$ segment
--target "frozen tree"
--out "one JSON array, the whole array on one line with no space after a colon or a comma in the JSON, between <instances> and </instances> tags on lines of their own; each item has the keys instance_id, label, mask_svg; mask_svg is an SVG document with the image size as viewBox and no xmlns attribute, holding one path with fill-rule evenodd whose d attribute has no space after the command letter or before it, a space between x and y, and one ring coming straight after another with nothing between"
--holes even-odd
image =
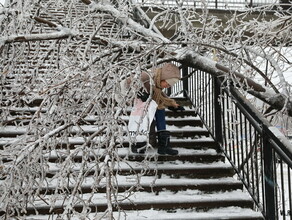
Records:
<instances>
[{"instance_id":1,"label":"frozen tree","mask_svg":"<svg viewBox=\"0 0 292 220\"><path fill-rule=\"evenodd\" d=\"M88 172L92 172L92 195L99 186L106 186L108 205L107 213L111 216L113 204L118 204L119 198L115 197L117 191L113 171L117 165L128 163L127 159L118 156L117 151L124 141L126 124L123 118L136 95L136 91L142 86L139 79L140 73L165 62L175 61L179 64L202 70L214 75L231 81L243 92L261 100L270 108L292 117L291 86L283 73L291 71L291 10L272 5L259 8L252 8L232 14L226 23L209 12L207 2L202 1L203 9L199 10L183 1L175 1L171 7L146 1L95 0L25 0L12 0L7 6L0 8L1 35L0 39L1 107L1 126L5 127L10 124L26 128L25 134L13 142L5 145L1 151L0 172L3 179L1 183L0 210L5 211L7 217L24 211L27 205L33 206L35 198L41 197L41 188L55 186L50 202L53 206L58 199L58 192L64 192L68 204L65 208L64 216L72 214L74 204L83 204L84 209L80 215L86 216L88 205L92 198L82 198L80 189ZM126 94L120 92L120 82L129 76L133 78L132 83ZM14 113L38 103L31 115ZM95 131L88 136L82 126L91 123ZM48 159L54 155L59 165L55 168ZM261 10L253 19L247 19L253 12ZM47 182L45 177L48 173L53 176L51 182ZM272 20L265 20L266 14L273 14ZM75 157L79 155L80 161L74 162ZM163 35L161 30L168 31L168 35ZM70 149L74 143L77 147ZM131 188L127 193L133 193ZM58 149L62 144L63 150Z\"/></svg>"}]
</instances>

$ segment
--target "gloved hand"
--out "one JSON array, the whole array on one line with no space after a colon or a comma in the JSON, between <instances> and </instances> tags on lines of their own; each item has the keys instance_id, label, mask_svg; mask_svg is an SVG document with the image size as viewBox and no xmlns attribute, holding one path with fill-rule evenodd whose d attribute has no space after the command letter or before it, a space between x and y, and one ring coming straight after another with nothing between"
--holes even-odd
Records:
<instances>
[{"instance_id":1,"label":"gloved hand","mask_svg":"<svg viewBox=\"0 0 292 220\"><path fill-rule=\"evenodd\" d=\"M149 98L149 94L147 92L143 91L144 92L138 91L137 96L138 98L142 100L142 102L144 102Z\"/></svg>"},{"instance_id":2,"label":"gloved hand","mask_svg":"<svg viewBox=\"0 0 292 220\"><path fill-rule=\"evenodd\" d=\"M181 111L181 112L185 110L185 108L181 106L179 106L176 108L172 106L168 107L168 109L174 112Z\"/></svg>"}]
</instances>

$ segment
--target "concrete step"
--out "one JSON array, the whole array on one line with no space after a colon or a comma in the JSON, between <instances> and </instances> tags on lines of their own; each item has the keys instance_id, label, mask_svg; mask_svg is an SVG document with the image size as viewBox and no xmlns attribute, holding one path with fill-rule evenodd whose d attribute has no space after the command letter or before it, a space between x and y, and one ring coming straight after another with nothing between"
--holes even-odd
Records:
<instances>
[{"instance_id":1,"label":"concrete step","mask_svg":"<svg viewBox=\"0 0 292 220\"><path fill-rule=\"evenodd\" d=\"M174 176L181 176L191 178L211 178L228 177L232 177L235 173L231 165L221 161L209 163L200 163L176 161L161 161L149 163L148 161L145 166L145 161L140 162L138 161L128 161L124 162L114 162L111 164L113 173L121 175L125 175L142 174L148 176L156 175L160 175L164 174ZM62 169L63 164L48 163L47 166L49 167L47 170L46 176L51 178L58 174ZM85 164L88 167L93 167L86 171L86 175L95 175L96 173L95 166L96 168L96 161L93 161ZM78 174L82 163L75 162L71 167L71 173ZM98 161L101 163L103 161Z\"/></svg>"},{"instance_id":2,"label":"concrete step","mask_svg":"<svg viewBox=\"0 0 292 220\"><path fill-rule=\"evenodd\" d=\"M210 179L189 179L173 178L166 175L163 175L158 178L155 176L143 176L137 180L137 177L133 175L121 176L123 175L115 175L117 182L113 183L115 189L119 192L125 192L131 190L134 186L135 191L144 192L153 192L158 193L164 191L169 191L176 192L190 190L198 190L206 194L213 194L217 192L231 191L238 190L242 190L243 188L242 182L231 177L227 177ZM45 183L43 184L44 186L39 192L44 195L51 195L56 193L56 189L61 194L63 190L60 187L56 179L47 178ZM92 190L92 186L95 185L96 180L94 176L85 177L84 182L80 186L79 191L83 193L91 193L93 189ZM100 193L106 193L106 181L102 180L95 189L97 191ZM73 179L66 186L66 193L69 193L73 191L76 184Z\"/></svg>"},{"instance_id":3,"label":"concrete step","mask_svg":"<svg viewBox=\"0 0 292 220\"><path fill-rule=\"evenodd\" d=\"M113 197L113 209L116 210L120 208L124 210L145 210L150 209L157 210L161 209L166 210L188 209L207 210L215 208L219 208L234 206L244 208L253 208L253 203L250 197L245 193L239 190L214 194L203 194L199 191L195 190L188 190L177 193L169 191L164 191L160 193L137 192L134 194L126 193L122 193L118 196L119 200L119 205L117 208ZM61 214L68 203L68 200L65 194L63 199L61 196L55 201L55 205L51 206L52 196L48 195L36 201L34 207L27 206L27 214L36 214L36 209L39 214L45 214L50 213ZM90 198L89 207L91 212L97 212L106 211L108 207L106 199L106 194L102 193L93 194L82 194L81 198L76 197L73 207L75 211L80 212L83 210L83 204L76 201L82 199L84 202Z\"/></svg>"},{"instance_id":4,"label":"concrete step","mask_svg":"<svg viewBox=\"0 0 292 220\"><path fill-rule=\"evenodd\" d=\"M178 148L179 154L174 156L166 155L161 155L157 154L157 149L153 148L147 149L145 153L132 153L130 149L126 148L117 148L117 156L122 159L125 159L129 161L137 161L141 162L145 160L152 161L175 161L177 160L187 162L185 161L194 162L209 163L219 161L224 161L225 159L224 155L216 152L217 151L213 149L203 150L198 150L182 148ZM66 159L73 151L64 150L60 149L61 150L50 151L50 153L45 154L45 158L50 162L55 163L60 163L66 160ZM87 155L87 160L90 161L96 160L97 156L100 161L104 160L106 153L106 149L101 149L97 150L93 150L91 154ZM75 155L73 159L72 157L72 161L79 163L84 160L83 156L81 153Z\"/></svg>"},{"instance_id":5,"label":"concrete step","mask_svg":"<svg viewBox=\"0 0 292 220\"><path fill-rule=\"evenodd\" d=\"M190 208L190 209L165 210L148 209L142 210L125 210L123 213L119 212L114 212L113 215L114 219L127 220L143 220L147 219L156 220L228 220L262 220L264 219L261 214L251 209L232 206L234 207L220 208L216 208L203 211ZM103 212L89 214L89 218L92 219L107 220L109 217ZM28 217L31 220L47 220L49 215L32 215ZM74 218L73 216L72 220L79 220L79 218Z\"/></svg>"}]
</instances>

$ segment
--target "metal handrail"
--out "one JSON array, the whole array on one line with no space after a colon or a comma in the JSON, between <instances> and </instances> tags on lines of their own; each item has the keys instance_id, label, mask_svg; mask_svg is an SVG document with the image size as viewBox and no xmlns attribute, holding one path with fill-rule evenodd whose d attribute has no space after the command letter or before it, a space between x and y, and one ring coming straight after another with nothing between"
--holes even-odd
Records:
<instances>
[{"instance_id":1,"label":"metal handrail","mask_svg":"<svg viewBox=\"0 0 292 220\"><path fill-rule=\"evenodd\" d=\"M266 219L290 219L292 207L292 145L286 137L276 128L272 126L266 119L232 84L225 80L213 76L205 72L184 67L182 72L185 80L174 88L172 88L172 92L175 93L183 89L185 95L190 99L198 114L211 134L218 143L218 151L222 151L226 156L234 168L245 187L253 199L256 205L255 209L260 210Z\"/></svg>"}]
</instances>

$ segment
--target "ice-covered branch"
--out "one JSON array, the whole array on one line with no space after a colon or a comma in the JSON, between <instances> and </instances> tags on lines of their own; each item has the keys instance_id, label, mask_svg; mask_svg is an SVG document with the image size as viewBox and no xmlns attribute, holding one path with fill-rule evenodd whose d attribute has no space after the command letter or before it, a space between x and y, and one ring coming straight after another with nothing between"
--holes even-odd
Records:
<instances>
[{"instance_id":1,"label":"ice-covered branch","mask_svg":"<svg viewBox=\"0 0 292 220\"><path fill-rule=\"evenodd\" d=\"M30 155L41 142L45 142L51 137L55 135L61 131L62 131L67 128L73 125L74 124L68 124L60 126L59 127L53 130L39 139L30 144L22 149L19 153L19 155L15 161L14 164L14 166L18 166L22 161Z\"/></svg>"},{"instance_id":2,"label":"ice-covered branch","mask_svg":"<svg viewBox=\"0 0 292 220\"><path fill-rule=\"evenodd\" d=\"M61 28L61 30L50 33L36 34L31 34L15 35L5 36L0 38L0 42L3 44L15 42L21 42L32 41L45 40L60 39L77 36L77 35L76 31L64 28Z\"/></svg>"},{"instance_id":3,"label":"ice-covered branch","mask_svg":"<svg viewBox=\"0 0 292 220\"><path fill-rule=\"evenodd\" d=\"M50 27L55 27L55 28L59 26L53 22L50 21L40 17L31 17L34 19L38 22L46 24Z\"/></svg>"},{"instance_id":4,"label":"ice-covered branch","mask_svg":"<svg viewBox=\"0 0 292 220\"><path fill-rule=\"evenodd\" d=\"M260 69L248 60L246 59L242 59L244 63L251 67L253 69L264 79L265 83L269 84L273 89L276 93L280 93L279 92L275 85L271 81L268 77L268 76L263 73ZM226 54L230 55L236 58L239 58L239 56L238 54L231 51L228 51L227 49L211 45L203 44L201 45L203 45L210 48L214 48L216 50L222 51Z\"/></svg>"},{"instance_id":5,"label":"ice-covered branch","mask_svg":"<svg viewBox=\"0 0 292 220\"><path fill-rule=\"evenodd\" d=\"M153 40L157 42L163 43L167 43L170 41L169 40L160 34L158 34L151 30L147 29L129 17L129 15L122 12L117 9L111 5L109 4L94 3L93 0L89 6L93 12L94 10L106 12L110 14L115 18L121 22L123 24L127 25L127 27L134 31L139 33L146 37L150 37Z\"/></svg>"},{"instance_id":6,"label":"ice-covered branch","mask_svg":"<svg viewBox=\"0 0 292 220\"><path fill-rule=\"evenodd\" d=\"M3 15L8 15L20 13L16 10L3 7L0 7L0 16Z\"/></svg>"},{"instance_id":7,"label":"ice-covered branch","mask_svg":"<svg viewBox=\"0 0 292 220\"><path fill-rule=\"evenodd\" d=\"M288 115L292 116L292 101L284 94L272 92L264 87L264 86L256 82L250 78L243 75L237 72L230 70L229 68L214 61L209 58L199 55L190 49L184 48L178 52L176 56L176 60L188 66L196 68L207 72L215 76L220 77L228 76L228 74L232 74L237 77L242 84L246 83L247 87L247 92L248 92L258 98L270 105L276 109L280 110L287 109Z\"/></svg>"},{"instance_id":8,"label":"ice-covered branch","mask_svg":"<svg viewBox=\"0 0 292 220\"><path fill-rule=\"evenodd\" d=\"M140 18L138 19L142 19L146 21L149 26L148 30L149 29L152 30L156 33L160 35L162 35L162 34L159 29L155 26L153 22L141 8L142 7L136 6L135 5L135 10L137 10L138 15Z\"/></svg>"},{"instance_id":9,"label":"ice-covered branch","mask_svg":"<svg viewBox=\"0 0 292 220\"><path fill-rule=\"evenodd\" d=\"M260 57L264 58L265 60L269 61L276 71L278 75L280 82L280 84L282 87L284 95L289 96L288 87L288 83L285 78L282 71L281 70L276 60L275 60L270 56L263 51L262 53L257 50L255 50L251 47L246 47L247 50L252 51L252 53L256 54Z\"/></svg>"}]
</instances>

